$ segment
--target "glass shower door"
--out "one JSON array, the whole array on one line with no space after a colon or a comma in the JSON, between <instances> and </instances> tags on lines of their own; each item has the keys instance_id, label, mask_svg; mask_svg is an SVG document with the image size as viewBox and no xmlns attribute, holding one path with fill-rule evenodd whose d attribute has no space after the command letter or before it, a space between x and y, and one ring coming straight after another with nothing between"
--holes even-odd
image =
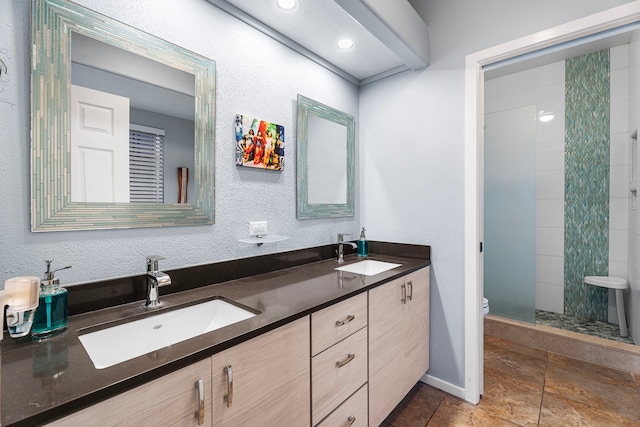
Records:
<instances>
[{"instance_id":1,"label":"glass shower door","mask_svg":"<svg viewBox=\"0 0 640 427\"><path fill-rule=\"evenodd\" d=\"M536 258L535 221L536 200L535 189L536 172L535 165L536 106L527 106L485 115L484 162L484 296L489 299L491 314L513 319L534 323L535 319L535 262Z\"/></svg>"}]
</instances>

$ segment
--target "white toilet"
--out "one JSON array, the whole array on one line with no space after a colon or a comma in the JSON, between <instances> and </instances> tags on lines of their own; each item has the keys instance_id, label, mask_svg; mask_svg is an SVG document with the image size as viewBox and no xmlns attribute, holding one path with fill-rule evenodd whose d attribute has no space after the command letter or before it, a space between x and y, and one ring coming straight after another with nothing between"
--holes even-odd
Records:
<instances>
[{"instance_id":1,"label":"white toilet","mask_svg":"<svg viewBox=\"0 0 640 427\"><path fill-rule=\"evenodd\" d=\"M618 316L621 337L628 337L628 333L624 305L624 291L629 287L626 279L616 277L604 276L585 276L584 283L595 286L607 288L615 290L616 305Z\"/></svg>"},{"instance_id":2,"label":"white toilet","mask_svg":"<svg viewBox=\"0 0 640 427\"><path fill-rule=\"evenodd\" d=\"M483 317L486 317L489 313L490 312L489 307L489 301L488 299L483 297Z\"/></svg>"}]
</instances>

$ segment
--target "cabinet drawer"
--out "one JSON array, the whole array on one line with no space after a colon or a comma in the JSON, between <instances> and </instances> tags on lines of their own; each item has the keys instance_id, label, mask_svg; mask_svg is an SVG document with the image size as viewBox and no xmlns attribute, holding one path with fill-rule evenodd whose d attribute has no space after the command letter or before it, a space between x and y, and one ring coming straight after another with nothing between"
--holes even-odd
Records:
<instances>
[{"instance_id":1,"label":"cabinet drawer","mask_svg":"<svg viewBox=\"0 0 640 427\"><path fill-rule=\"evenodd\" d=\"M345 426L354 427L367 427L368 423L368 400L367 386L363 385L360 389L319 424L316 427L341 427Z\"/></svg>"},{"instance_id":2,"label":"cabinet drawer","mask_svg":"<svg viewBox=\"0 0 640 427\"><path fill-rule=\"evenodd\" d=\"M366 382L368 369L367 358L367 329L366 327L312 358L311 362L312 374L312 421L314 425L324 418Z\"/></svg>"},{"instance_id":3,"label":"cabinet drawer","mask_svg":"<svg viewBox=\"0 0 640 427\"><path fill-rule=\"evenodd\" d=\"M367 325L367 293L363 293L314 313L311 316L312 350L312 355L315 355L352 334Z\"/></svg>"}]
</instances>

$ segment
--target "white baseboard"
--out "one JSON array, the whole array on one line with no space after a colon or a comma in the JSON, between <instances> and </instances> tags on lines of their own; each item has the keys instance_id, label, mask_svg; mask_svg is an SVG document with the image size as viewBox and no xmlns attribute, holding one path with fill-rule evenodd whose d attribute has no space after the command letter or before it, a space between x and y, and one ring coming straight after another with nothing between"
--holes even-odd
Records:
<instances>
[{"instance_id":1,"label":"white baseboard","mask_svg":"<svg viewBox=\"0 0 640 427\"><path fill-rule=\"evenodd\" d=\"M465 399L465 389L442 380L426 374L419 380L424 383L432 386L453 395L462 399Z\"/></svg>"}]
</instances>

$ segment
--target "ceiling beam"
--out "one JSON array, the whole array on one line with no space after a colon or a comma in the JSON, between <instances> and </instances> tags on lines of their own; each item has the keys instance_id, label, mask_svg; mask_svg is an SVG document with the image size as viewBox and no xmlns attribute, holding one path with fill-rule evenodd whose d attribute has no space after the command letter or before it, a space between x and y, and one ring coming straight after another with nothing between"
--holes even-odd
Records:
<instances>
[{"instance_id":1,"label":"ceiling beam","mask_svg":"<svg viewBox=\"0 0 640 427\"><path fill-rule=\"evenodd\" d=\"M359 23L403 60L412 70L420 70L426 68L430 62L429 36L428 27L412 6L405 0L333 0Z\"/></svg>"}]
</instances>

